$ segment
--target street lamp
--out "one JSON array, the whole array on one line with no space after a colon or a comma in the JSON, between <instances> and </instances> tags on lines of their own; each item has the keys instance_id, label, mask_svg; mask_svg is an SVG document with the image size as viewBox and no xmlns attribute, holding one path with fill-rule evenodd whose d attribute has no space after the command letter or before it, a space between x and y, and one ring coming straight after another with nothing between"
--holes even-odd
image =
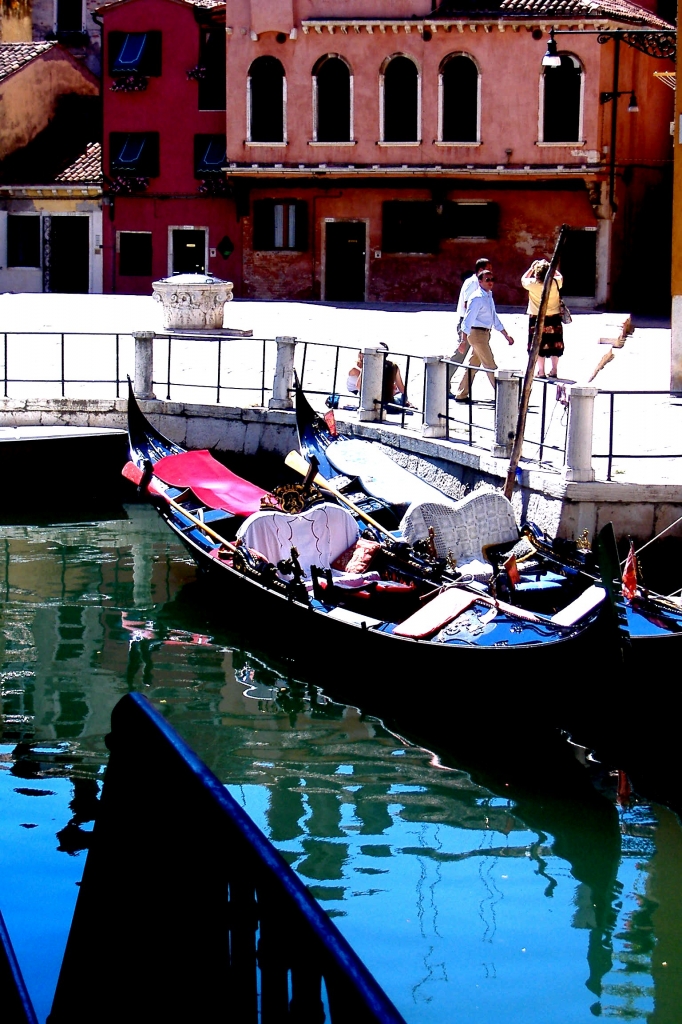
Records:
<instances>
[{"instance_id":1,"label":"street lamp","mask_svg":"<svg viewBox=\"0 0 682 1024\"><path fill-rule=\"evenodd\" d=\"M624 95L630 95L630 100L627 109L628 113L639 113L639 108L634 90L621 90L623 91L611 92L604 92L600 93L600 103L604 104Z\"/></svg>"},{"instance_id":2,"label":"street lamp","mask_svg":"<svg viewBox=\"0 0 682 1024\"><path fill-rule=\"evenodd\" d=\"M561 58L558 53L554 30L553 27L550 32L550 37L548 42L547 49L542 61L542 66L552 68L561 67Z\"/></svg>"}]
</instances>

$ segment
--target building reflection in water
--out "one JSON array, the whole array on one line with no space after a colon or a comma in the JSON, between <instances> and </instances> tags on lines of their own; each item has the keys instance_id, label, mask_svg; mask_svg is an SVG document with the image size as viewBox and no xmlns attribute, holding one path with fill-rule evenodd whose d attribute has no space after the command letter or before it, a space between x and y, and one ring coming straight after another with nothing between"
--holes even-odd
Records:
<instances>
[{"instance_id":1,"label":"building reflection in water","mask_svg":"<svg viewBox=\"0 0 682 1024\"><path fill-rule=\"evenodd\" d=\"M491 770L484 778L452 766L357 709L329 700L318 687L297 683L264 655L246 651L201 608L191 562L149 509L135 507L127 520L69 526L0 528L2 551L1 658L3 741L15 747L3 765L18 778L70 777L74 786L69 819L56 822L55 857L83 853L94 814L111 708L127 689L145 692L245 806L334 917L409 1020L586 1020L594 1015L674 1024L680 1004L682 830L672 812L640 802L617 809L613 791L552 795L511 787ZM552 773L552 764L540 764L537 772Z\"/></svg>"}]
</instances>

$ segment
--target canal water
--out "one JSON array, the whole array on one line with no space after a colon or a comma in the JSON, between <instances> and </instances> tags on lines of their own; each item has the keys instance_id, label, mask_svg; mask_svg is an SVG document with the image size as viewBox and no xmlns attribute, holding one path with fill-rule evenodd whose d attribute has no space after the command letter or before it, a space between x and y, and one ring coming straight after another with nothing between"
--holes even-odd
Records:
<instances>
[{"instance_id":1,"label":"canal water","mask_svg":"<svg viewBox=\"0 0 682 1024\"><path fill-rule=\"evenodd\" d=\"M2 744L0 748L0 904L41 1021L49 1010L74 905L107 754L104 740L113 704L130 689L145 693L221 779L287 859L367 964L410 1024L451 1021L461 1024L581 1024L596 1017L677 1024L682 1004L682 830L673 812L627 794L627 781L574 756L576 784L553 793L551 764L537 763L537 777L519 786L513 765L485 770L485 756L472 766L392 727L325 694L324 676L306 683L291 679L272 651L244 650L229 629L231 614L206 595L188 556L150 509L130 505L118 519L87 523L0 526ZM518 750L519 760L532 761L532 751Z\"/></svg>"}]
</instances>

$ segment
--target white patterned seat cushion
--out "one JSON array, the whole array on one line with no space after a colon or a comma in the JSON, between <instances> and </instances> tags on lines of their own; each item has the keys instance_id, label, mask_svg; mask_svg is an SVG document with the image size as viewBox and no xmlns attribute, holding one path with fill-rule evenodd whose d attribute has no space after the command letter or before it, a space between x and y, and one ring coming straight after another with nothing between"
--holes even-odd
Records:
<instances>
[{"instance_id":1,"label":"white patterned seat cushion","mask_svg":"<svg viewBox=\"0 0 682 1024\"><path fill-rule=\"evenodd\" d=\"M429 537L429 527L433 527L436 550L439 556L445 558L451 556L460 564L484 558L482 548L491 545L516 542L519 535L512 505L501 492L476 492L451 505L429 503L412 504L401 521L400 527L406 541L411 544Z\"/></svg>"},{"instance_id":2,"label":"white patterned seat cushion","mask_svg":"<svg viewBox=\"0 0 682 1024\"><path fill-rule=\"evenodd\" d=\"M357 541L359 534L357 523L351 513L341 506L325 502L297 515L268 510L255 513L246 519L237 532L237 536L249 548L258 551L274 564L290 557L292 545L297 549L300 564L306 576L310 576L310 566L315 565L321 568L330 568L332 562Z\"/></svg>"}]
</instances>

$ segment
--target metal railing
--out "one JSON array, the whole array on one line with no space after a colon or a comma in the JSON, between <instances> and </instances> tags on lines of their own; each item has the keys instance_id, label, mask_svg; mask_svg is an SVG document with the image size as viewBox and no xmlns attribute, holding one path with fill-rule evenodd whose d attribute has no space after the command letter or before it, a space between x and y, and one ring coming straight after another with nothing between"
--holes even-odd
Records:
<instances>
[{"instance_id":1,"label":"metal railing","mask_svg":"<svg viewBox=\"0 0 682 1024\"><path fill-rule=\"evenodd\" d=\"M141 694L124 696L113 710L109 762L49 1024L85 1024L90 1022L237 1020L242 1024L281 1024L286 1021L344 1024L406 1024L369 971L295 873L209 769Z\"/></svg>"},{"instance_id":2,"label":"metal railing","mask_svg":"<svg viewBox=\"0 0 682 1024\"><path fill-rule=\"evenodd\" d=\"M296 371L302 387L308 396L339 396L339 408L355 411L359 408L360 396L351 394L339 387L339 373L344 384L350 368L354 367L358 346L298 341L296 347ZM388 403L384 405L384 413L392 416L399 415L401 427L412 426L416 423L410 417L417 416L417 423L423 419L425 378L423 372L423 362L421 357L391 351L387 356L399 366L406 394L409 395L411 385L416 377L417 387L421 392L421 405L413 404L409 408L398 403ZM315 366L310 370L310 352L314 352ZM347 358L342 360L341 353L348 353ZM328 353L326 359L321 353ZM415 364L419 369L415 373Z\"/></svg>"},{"instance_id":3,"label":"metal railing","mask_svg":"<svg viewBox=\"0 0 682 1024\"><path fill-rule=\"evenodd\" d=\"M56 332L0 331L0 385L3 398L124 398L126 377L135 375L135 342L132 335L121 332ZM265 406L273 390L277 353L276 339L194 333L187 335L167 332L155 335L152 380L157 394L170 401L204 401L220 405L227 402ZM600 390L595 403L594 459L606 461L606 480L613 480L621 460L680 460L682 453L661 440L678 436L677 416L671 419L669 430L660 427L658 418L647 441L648 419L639 415L637 429L622 443L633 418L624 414L628 397L674 399L668 390ZM565 461L567 430L566 404L561 382L534 380L534 397L526 428L524 459L557 469ZM352 411L359 407L359 397L345 392L345 376L354 363L358 345L296 341L295 365L304 390L311 396L339 396L340 407ZM495 442L495 403L471 400L471 392L460 414L449 394L445 403L445 436L489 452ZM393 402L383 408L389 422L417 430L424 421L426 374L421 356L391 352L389 358L399 365L407 393L421 398L410 409ZM487 370L446 361L449 367L460 368L472 376Z\"/></svg>"},{"instance_id":4,"label":"metal railing","mask_svg":"<svg viewBox=\"0 0 682 1024\"><path fill-rule=\"evenodd\" d=\"M117 399L122 396L127 374L133 372L134 361L132 336L124 333L94 332L35 332L5 331L2 335L2 393L5 398L26 396L9 395L13 385L35 384L52 385L61 398L67 397L67 386L72 385L102 385L111 386ZM94 339L108 339L111 348L104 358L111 367L112 375L87 377L75 372L76 368L87 364L89 352L83 347ZM33 368L38 360L42 366L55 367L52 376L21 375L20 371L22 366ZM32 348L25 343L32 338L36 343ZM12 374L12 363L20 368ZM74 373L66 371L74 366ZM17 338L15 347L10 343ZM55 397L43 394L38 397Z\"/></svg>"},{"instance_id":5,"label":"metal railing","mask_svg":"<svg viewBox=\"0 0 682 1024\"><path fill-rule=\"evenodd\" d=\"M173 390L194 391L211 394L215 404L222 404L228 393L239 393L259 400L261 406L265 405L267 395L272 393L276 353L275 339L220 336L197 336L185 337L168 333L155 335L155 343L160 340L166 347L165 355L155 347L153 386L164 390L166 400L173 400ZM236 368L236 360L225 357L225 351L237 345L243 346L248 343L248 357L246 364ZM198 363L211 378L201 382L191 379L197 367L187 364L187 345L194 346L192 364ZM196 346L209 346L197 361ZM174 375L183 375L183 380L175 380ZM165 376L160 375L161 365L165 370ZM243 349L239 356L243 363L244 355Z\"/></svg>"},{"instance_id":6,"label":"metal railing","mask_svg":"<svg viewBox=\"0 0 682 1024\"><path fill-rule=\"evenodd\" d=\"M607 459L606 480L611 481L614 474L614 460L682 459L682 453L674 450L666 452L654 451L621 453L614 450L616 419L616 398L623 396L636 396L640 399L646 397L663 397L674 398L679 396L672 392L661 390L600 390L597 400L608 399L607 449L605 453L593 452L592 459ZM637 421L637 430L641 441L642 434L646 434L647 418L642 415L640 409L640 415ZM679 436L679 423L671 424L671 434L676 440ZM655 430L660 431L662 426L657 419Z\"/></svg>"}]
</instances>

